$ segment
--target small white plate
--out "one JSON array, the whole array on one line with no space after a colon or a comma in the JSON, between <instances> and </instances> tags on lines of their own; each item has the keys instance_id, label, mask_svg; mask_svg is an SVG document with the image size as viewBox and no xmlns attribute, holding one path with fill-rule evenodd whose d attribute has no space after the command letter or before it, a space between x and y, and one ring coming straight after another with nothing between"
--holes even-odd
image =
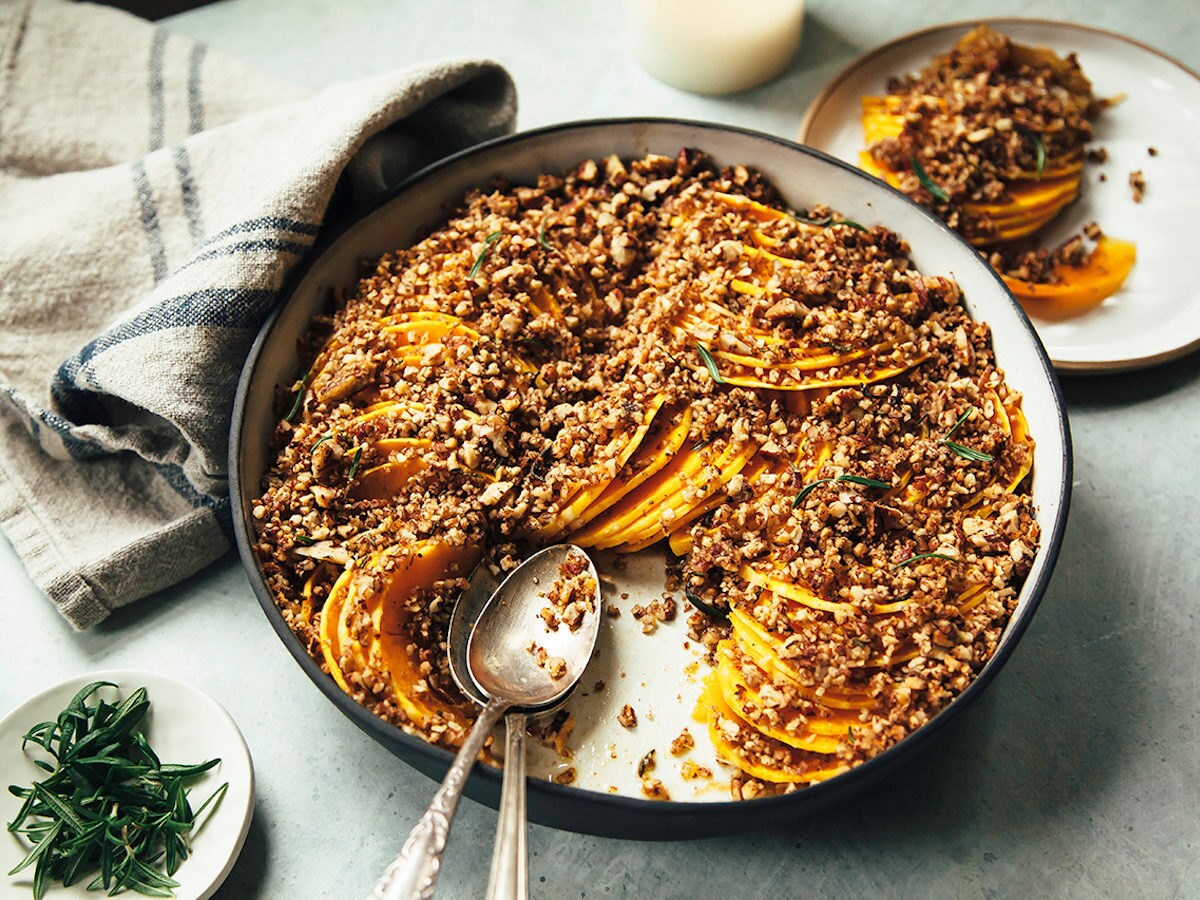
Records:
<instances>
[{"instance_id":1,"label":"small white plate","mask_svg":"<svg viewBox=\"0 0 1200 900\"><path fill-rule=\"evenodd\" d=\"M178 900L203 900L214 893L232 869L245 840L252 815L254 784L251 756L238 728L224 708L196 687L154 672L118 669L76 676L37 694L0 721L0 823L12 822L22 802L6 790L9 784L29 785L47 774L31 763L36 746L23 753L21 737L35 724L56 718L80 688L97 680L117 683L122 698L138 687L145 687L151 704L140 729L164 762L197 763L216 757L222 762L190 783L190 798L194 809L222 784L228 782L227 793L191 838L193 852L173 876L180 886L174 890ZM0 835L0 898L31 898L32 866L15 876L5 875L28 853L28 845L5 829ZM98 897L104 893L85 890L93 876L86 876L66 890L59 885L48 887L47 897ZM100 695L112 702L118 692L106 687Z\"/></svg>"},{"instance_id":2,"label":"small white plate","mask_svg":"<svg viewBox=\"0 0 1200 900\"><path fill-rule=\"evenodd\" d=\"M980 19L1018 42L1076 54L1098 97L1125 95L1125 100L1099 117L1093 146L1107 149L1107 163L1086 165L1083 194L1045 233L1045 246L1055 246L1092 220L1111 236L1136 242L1138 261L1121 290L1088 313L1060 322L1032 318L1055 366L1061 370L1100 372L1139 368L1168 361L1200 347L1200 284L1194 274L1193 238L1196 196L1200 196L1200 76L1158 51L1122 36L1076 24L1026 19ZM860 57L834 78L810 106L800 127L799 141L855 164L863 147L860 97L883 92L888 78L916 71L947 50L977 21L946 24L903 36ZM1142 170L1148 185L1143 203L1133 203L1128 178L1133 170Z\"/></svg>"}]
</instances>

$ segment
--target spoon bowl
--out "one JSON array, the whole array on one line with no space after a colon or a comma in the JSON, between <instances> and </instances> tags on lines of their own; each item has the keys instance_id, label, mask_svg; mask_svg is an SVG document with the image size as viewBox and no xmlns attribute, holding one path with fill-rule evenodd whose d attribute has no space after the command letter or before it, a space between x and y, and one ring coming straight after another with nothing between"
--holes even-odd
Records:
<instances>
[{"instance_id":1,"label":"spoon bowl","mask_svg":"<svg viewBox=\"0 0 1200 900\"><path fill-rule=\"evenodd\" d=\"M545 548L529 558L503 582L482 612L468 639L467 660L469 678L491 699L502 699L525 713L536 713L561 702L573 690L592 656L599 628L601 600L598 575L588 555L574 545L564 544ZM576 576L590 582L591 589L583 602L589 606L573 628L560 621L552 628L541 612L551 606L546 595L565 577L569 567L580 567Z\"/></svg>"}]
</instances>

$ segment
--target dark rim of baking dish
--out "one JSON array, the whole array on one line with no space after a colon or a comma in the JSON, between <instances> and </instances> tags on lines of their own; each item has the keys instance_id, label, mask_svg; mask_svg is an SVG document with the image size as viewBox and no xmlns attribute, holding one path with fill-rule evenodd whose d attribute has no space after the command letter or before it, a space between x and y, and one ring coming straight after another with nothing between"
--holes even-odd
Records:
<instances>
[{"instance_id":1,"label":"dark rim of baking dish","mask_svg":"<svg viewBox=\"0 0 1200 900\"><path fill-rule=\"evenodd\" d=\"M1064 449L1063 476L1058 498L1059 513L1038 554L1045 554L1045 563L1035 582L1024 584L1030 600L1009 619L1001 646L968 687L928 722L884 752L832 778L782 795L734 801L657 801L604 793L530 778L527 783L531 795L565 807L582 804L594 810L597 820L582 822L572 830L601 834L618 834L628 830L606 826L606 817L626 822L637 819L639 836L667 839L750 829L815 810L852 793L912 757L972 702L996 676L1026 630L1050 581L1063 538L1069 506L1073 466L1070 434L1060 382L1034 327L998 275L981 259L1020 319L1035 348L1055 401L1060 438ZM318 688L359 727L389 749L399 744L440 770L448 768L454 753L433 745L374 715L341 690L304 648L288 626L268 589L252 547L245 492L241 483L240 450L247 398L259 357L286 303L313 265L350 228L437 171L471 157L486 155L496 147L537 140L559 132L650 125L664 125L735 134L780 145L847 171L904 199L914 212L936 223L952 241L966 242L938 218L896 190L835 157L787 139L745 128L669 117L622 117L572 121L516 133L467 148L425 167L384 194L375 205L328 231L324 229L304 260L287 276L274 309L262 326L242 370L235 397L229 450L230 490L237 547L259 601L280 638ZM481 780L498 793L502 771L490 766L476 766L471 780ZM688 823L675 834L670 833L667 825Z\"/></svg>"}]
</instances>

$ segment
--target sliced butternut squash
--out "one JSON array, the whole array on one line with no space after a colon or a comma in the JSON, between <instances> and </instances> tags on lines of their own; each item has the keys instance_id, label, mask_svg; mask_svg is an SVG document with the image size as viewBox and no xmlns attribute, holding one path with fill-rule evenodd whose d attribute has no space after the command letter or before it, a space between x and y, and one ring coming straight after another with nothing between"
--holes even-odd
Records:
<instances>
[{"instance_id":1,"label":"sliced butternut squash","mask_svg":"<svg viewBox=\"0 0 1200 900\"><path fill-rule=\"evenodd\" d=\"M805 684L794 669L778 656L770 644L761 638L764 633L760 627L755 628L749 625L753 620L737 609L731 611L730 621L733 626L733 640L741 653L774 678L788 683L803 696L831 709L853 710L874 708L878 705L870 695L860 691L830 689L820 692L813 686Z\"/></svg>"},{"instance_id":2,"label":"sliced butternut squash","mask_svg":"<svg viewBox=\"0 0 1200 900\"><path fill-rule=\"evenodd\" d=\"M742 747L741 732L745 730L754 731L724 700L714 680L710 679L701 701L708 713L708 726L710 738L719 755L752 777L774 783L811 783L827 779L846 770L848 766L842 763L830 762L823 756L785 745L771 738L759 735L755 743L771 754L770 762L749 758Z\"/></svg>"},{"instance_id":3,"label":"sliced butternut squash","mask_svg":"<svg viewBox=\"0 0 1200 900\"><path fill-rule=\"evenodd\" d=\"M823 754L836 753L845 733L845 726L836 732L837 736L810 731L805 721L797 728L787 730L786 723L804 718L794 709L777 710L780 720L780 725L771 724L764 716L753 711L763 709L763 703L760 696L750 688L739 670L733 666L729 654L724 654L720 659L714 673L715 680L725 702L741 719L761 733L788 746ZM856 717L849 716L849 722L857 722Z\"/></svg>"},{"instance_id":4,"label":"sliced butternut squash","mask_svg":"<svg viewBox=\"0 0 1200 900\"><path fill-rule=\"evenodd\" d=\"M1083 266L1060 266L1055 269L1056 283L1039 284L1003 275L1005 283L1030 315L1047 320L1062 320L1086 312L1120 289L1136 262L1136 245L1103 235Z\"/></svg>"},{"instance_id":5,"label":"sliced butternut squash","mask_svg":"<svg viewBox=\"0 0 1200 900\"><path fill-rule=\"evenodd\" d=\"M669 428L665 429L650 441L646 441L643 448L632 461L627 464L624 472L616 479L588 506L578 514L571 524L575 527L581 527L613 506L669 464L678 454L689 434L692 418L691 406L684 409Z\"/></svg>"},{"instance_id":6,"label":"sliced butternut squash","mask_svg":"<svg viewBox=\"0 0 1200 900\"><path fill-rule=\"evenodd\" d=\"M649 546L666 536L674 529L682 526L697 509L702 509L706 501L718 494L731 479L742 470L757 451L757 445L750 440L738 445L731 445L713 467L712 471L704 471L684 489L660 504L627 530L603 543L597 543L597 547L615 547L620 552L631 552L635 549Z\"/></svg>"},{"instance_id":7,"label":"sliced butternut squash","mask_svg":"<svg viewBox=\"0 0 1200 900\"><path fill-rule=\"evenodd\" d=\"M411 479L428 468L427 462L419 456L411 456L403 459L382 464L366 470L357 476L350 490L350 496L355 499L376 500L391 498L401 494Z\"/></svg>"},{"instance_id":8,"label":"sliced butternut squash","mask_svg":"<svg viewBox=\"0 0 1200 900\"><path fill-rule=\"evenodd\" d=\"M632 434L621 434L613 439L605 452L605 457L613 459L612 468L591 484L580 487L569 500L564 508L550 524L538 533L543 540L552 540L556 535L560 534L603 494L618 476L651 430L651 426L666 400L666 394L659 394L652 401L645 413L642 421Z\"/></svg>"},{"instance_id":9,"label":"sliced butternut squash","mask_svg":"<svg viewBox=\"0 0 1200 900\"><path fill-rule=\"evenodd\" d=\"M420 670L421 663L414 637L411 633L409 603L417 592L449 578L466 576L480 559L481 551L475 547L450 545L440 541L422 541L414 548L389 548L377 554L368 565L367 571L384 584L373 601L379 610L378 637L380 659L390 675L397 700L412 722L419 726L426 726L438 719L450 720L462 727L467 726L467 711L461 699L436 693Z\"/></svg>"},{"instance_id":10,"label":"sliced butternut squash","mask_svg":"<svg viewBox=\"0 0 1200 900\"><path fill-rule=\"evenodd\" d=\"M592 517L588 525L575 533L571 541L582 546L594 546L619 534L655 509L667 499L682 490L703 466L710 465L720 457L720 451L715 445L710 444L701 448L689 449L682 448L671 456L658 471L598 516Z\"/></svg>"}]
</instances>

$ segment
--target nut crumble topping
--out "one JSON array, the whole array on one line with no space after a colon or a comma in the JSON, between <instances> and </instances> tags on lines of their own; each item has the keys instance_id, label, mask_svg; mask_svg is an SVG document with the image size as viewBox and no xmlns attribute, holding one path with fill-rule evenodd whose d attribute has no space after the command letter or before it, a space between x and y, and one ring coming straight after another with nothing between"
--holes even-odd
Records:
<instances>
[{"instance_id":1,"label":"nut crumble topping","mask_svg":"<svg viewBox=\"0 0 1200 900\"><path fill-rule=\"evenodd\" d=\"M686 628L715 670L707 690L709 734L721 755L741 769L731 788L738 797L793 788L876 755L927 721L967 686L995 649L1037 549L1039 533L1026 483L1033 449L1015 393L994 363L989 326L969 319L954 281L916 271L903 241L885 228L852 227L826 206L788 214L762 175L685 150L675 158L587 161L565 176L544 175L532 186L497 185L470 193L448 221L413 246L382 257L310 334L308 375L281 393L274 461L254 509L259 559L287 623L343 689L379 716L439 744L460 744L474 714L449 677L444 651L449 613L473 566L486 553L496 570L512 570L530 547L563 535L583 546L632 552L667 538L678 558L669 581L691 601ZM579 626L597 587L580 569L550 587L543 615L548 628ZM677 600L668 594L632 611L646 632L677 617ZM540 735L564 757L574 719L563 711ZM548 668L566 667L534 642L529 649ZM668 799L660 781L645 779L644 793ZM693 744L686 730L670 746L677 756ZM617 721L635 729L637 714L626 704Z\"/></svg>"}]
</instances>

